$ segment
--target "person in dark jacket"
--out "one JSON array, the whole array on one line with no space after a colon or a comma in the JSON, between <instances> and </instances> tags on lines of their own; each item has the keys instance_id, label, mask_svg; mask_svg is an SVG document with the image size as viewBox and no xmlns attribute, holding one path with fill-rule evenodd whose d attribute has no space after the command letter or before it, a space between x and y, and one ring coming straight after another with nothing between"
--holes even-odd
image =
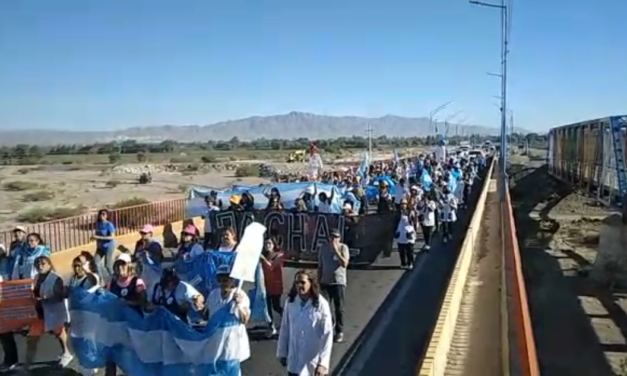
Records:
<instances>
[{"instance_id":1,"label":"person in dark jacket","mask_svg":"<svg viewBox=\"0 0 627 376\"><path fill-rule=\"evenodd\" d=\"M394 198L389 192L387 183L382 180L379 183L379 191L377 195L377 213L381 214L382 213L386 213L394 211Z\"/></svg>"}]
</instances>

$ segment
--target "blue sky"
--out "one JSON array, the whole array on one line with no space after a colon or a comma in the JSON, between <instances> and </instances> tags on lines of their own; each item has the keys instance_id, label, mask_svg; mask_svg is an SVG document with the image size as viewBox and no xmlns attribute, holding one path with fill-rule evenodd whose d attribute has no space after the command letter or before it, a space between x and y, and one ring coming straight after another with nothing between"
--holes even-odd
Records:
<instances>
[{"instance_id":1,"label":"blue sky","mask_svg":"<svg viewBox=\"0 0 627 376\"><path fill-rule=\"evenodd\" d=\"M449 113L463 109L469 123L497 126L499 79L485 74L499 71L500 27L498 10L469 5L465 0L43 0L7 0L0 2L0 129L35 128L79 130L109 130L161 124L207 124L227 119L301 111L333 115L382 116L388 114L425 117L431 109L452 99ZM627 30L624 26L627 0L514 0L510 64L509 105L515 112L517 126L540 131L571 122L627 112L627 48Z\"/></svg>"}]
</instances>

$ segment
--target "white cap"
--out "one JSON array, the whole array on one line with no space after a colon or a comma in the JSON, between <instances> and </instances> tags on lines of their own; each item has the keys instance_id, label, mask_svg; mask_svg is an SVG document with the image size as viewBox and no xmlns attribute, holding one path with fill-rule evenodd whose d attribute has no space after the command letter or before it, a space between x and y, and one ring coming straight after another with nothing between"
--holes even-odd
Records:
<instances>
[{"instance_id":1,"label":"white cap","mask_svg":"<svg viewBox=\"0 0 627 376\"><path fill-rule=\"evenodd\" d=\"M311 185L307 187L304 192L310 194L314 194L315 191L313 186Z\"/></svg>"},{"instance_id":2,"label":"white cap","mask_svg":"<svg viewBox=\"0 0 627 376\"><path fill-rule=\"evenodd\" d=\"M117 256L116 261L122 261L126 263L131 263L132 261L131 256L127 253L122 253Z\"/></svg>"},{"instance_id":3,"label":"white cap","mask_svg":"<svg viewBox=\"0 0 627 376\"><path fill-rule=\"evenodd\" d=\"M352 210L352 208L351 204L347 203L346 202L343 206L343 209L348 210Z\"/></svg>"},{"instance_id":4,"label":"white cap","mask_svg":"<svg viewBox=\"0 0 627 376\"><path fill-rule=\"evenodd\" d=\"M25 233L27 232L25 227L23 226L15 226L13 229L14 233L16 231L20 231Z\"/></svg>"}]
</instances>

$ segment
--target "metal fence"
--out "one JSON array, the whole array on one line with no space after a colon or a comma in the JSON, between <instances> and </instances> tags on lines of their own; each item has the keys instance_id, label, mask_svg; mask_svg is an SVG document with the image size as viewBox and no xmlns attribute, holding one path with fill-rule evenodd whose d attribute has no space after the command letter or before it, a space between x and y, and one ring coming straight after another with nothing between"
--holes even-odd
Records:
<instances>
[{"instance_id":1,"label":"metal fence","mask_svg":"<svg viewBox=\"0 0 627 376\"><path fill-rule=\"evenodd\" d=\"M116 209L110 209L109 220L115 224L116 230L116 236L138 232L143 225L148 224L155 226L160 226L185 219L187 199L182 198ZM29 233L38 233L50 248L51 252L56 252L75 247L83 246L90 243L91 236L95 234L97 212L26 226ZM7 245L12 241L12 228L0 232L0 243Z\"/></svg>"}]
</instances>

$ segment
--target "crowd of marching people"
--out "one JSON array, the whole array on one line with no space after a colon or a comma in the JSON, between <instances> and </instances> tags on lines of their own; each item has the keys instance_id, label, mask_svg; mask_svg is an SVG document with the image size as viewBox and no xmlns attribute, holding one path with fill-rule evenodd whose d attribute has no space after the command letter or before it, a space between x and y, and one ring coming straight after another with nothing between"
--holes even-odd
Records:
<instances>
[{"instance_id":1,"label":"crowd of marching people","mask_svg":"<svg viewBox=\"0 0 627 376\"><path fill-rule=\"evenodd\" d=\"M27 345L23 369L27 372L34 358L39 338L45 333L54 333L61 346L59 365L66 368L74 359L69 344L73 329L67 301L71 291L78 288L92 293L105 290L143 318L163 307L177 319L199 331L217 319L231 323L221 329L227 358L242 362L251 356L247 325L251 320L253 300L231 276L232 263L227 262L217 265L213 273L212 289L203 295L195 286L194 281L183 280L173 266L180 260L192 260L212 251L237 254L239 237L233 228L215 232L210 219L213 213L226 210L241 211L255 210L254 197L246 192L230 195L227 202L221 200L217 191L212 191L205 198L204 228L198 229L191 223L182 229L177 250L168 250L153 236L154 228L148 223L140 230L134 252L116 254L114 240L116 229L106 210L100 210L92 239L96 244L96 254L84 251L72 261L72 275L68 282L56 272L43 238L21 226L15 226L13 243L0 247L0 275L3 280L32 279L38 319L26 329ZM485 157L468 158L459 154L444 159L432 154L388 162L363 163L358 168L322 175L320 181L342 188L341 214L347 217L394 212L398 223L392 241L396 243L402 269L412 269L416 252L414 248L420 233L423 240L422 251L430 252L434 235L440 233L444 243L450 239L460 209L466 205L476 177L486 165ZM318 254L317 271L301 270L297 272L286 296L284 282L284 258L280 243L272 236L266 236L259 261L265 295L266 322L264 330L266 338L277 338L277 361L285 367L288 375L328 375L333 344L344 342L344 304L347 282L347 270L350 260L349 247L343 243L341 232L334 228L329 235L328 243ZM315 183L305 189L294 202L287 205L278 189L270 187L266 194L268 211L333 213L334 192L318 192ZM14 332L0 334L4 358L4 370L18 369L18 354ZM106 376L116 375L119 364L108 358L104 367ZM95 369L82 365L84 374L95 374ZM281 317L279 326L272 317ZM150 272L158 269L158 277Z\"/></svg>"}]
</instances>

